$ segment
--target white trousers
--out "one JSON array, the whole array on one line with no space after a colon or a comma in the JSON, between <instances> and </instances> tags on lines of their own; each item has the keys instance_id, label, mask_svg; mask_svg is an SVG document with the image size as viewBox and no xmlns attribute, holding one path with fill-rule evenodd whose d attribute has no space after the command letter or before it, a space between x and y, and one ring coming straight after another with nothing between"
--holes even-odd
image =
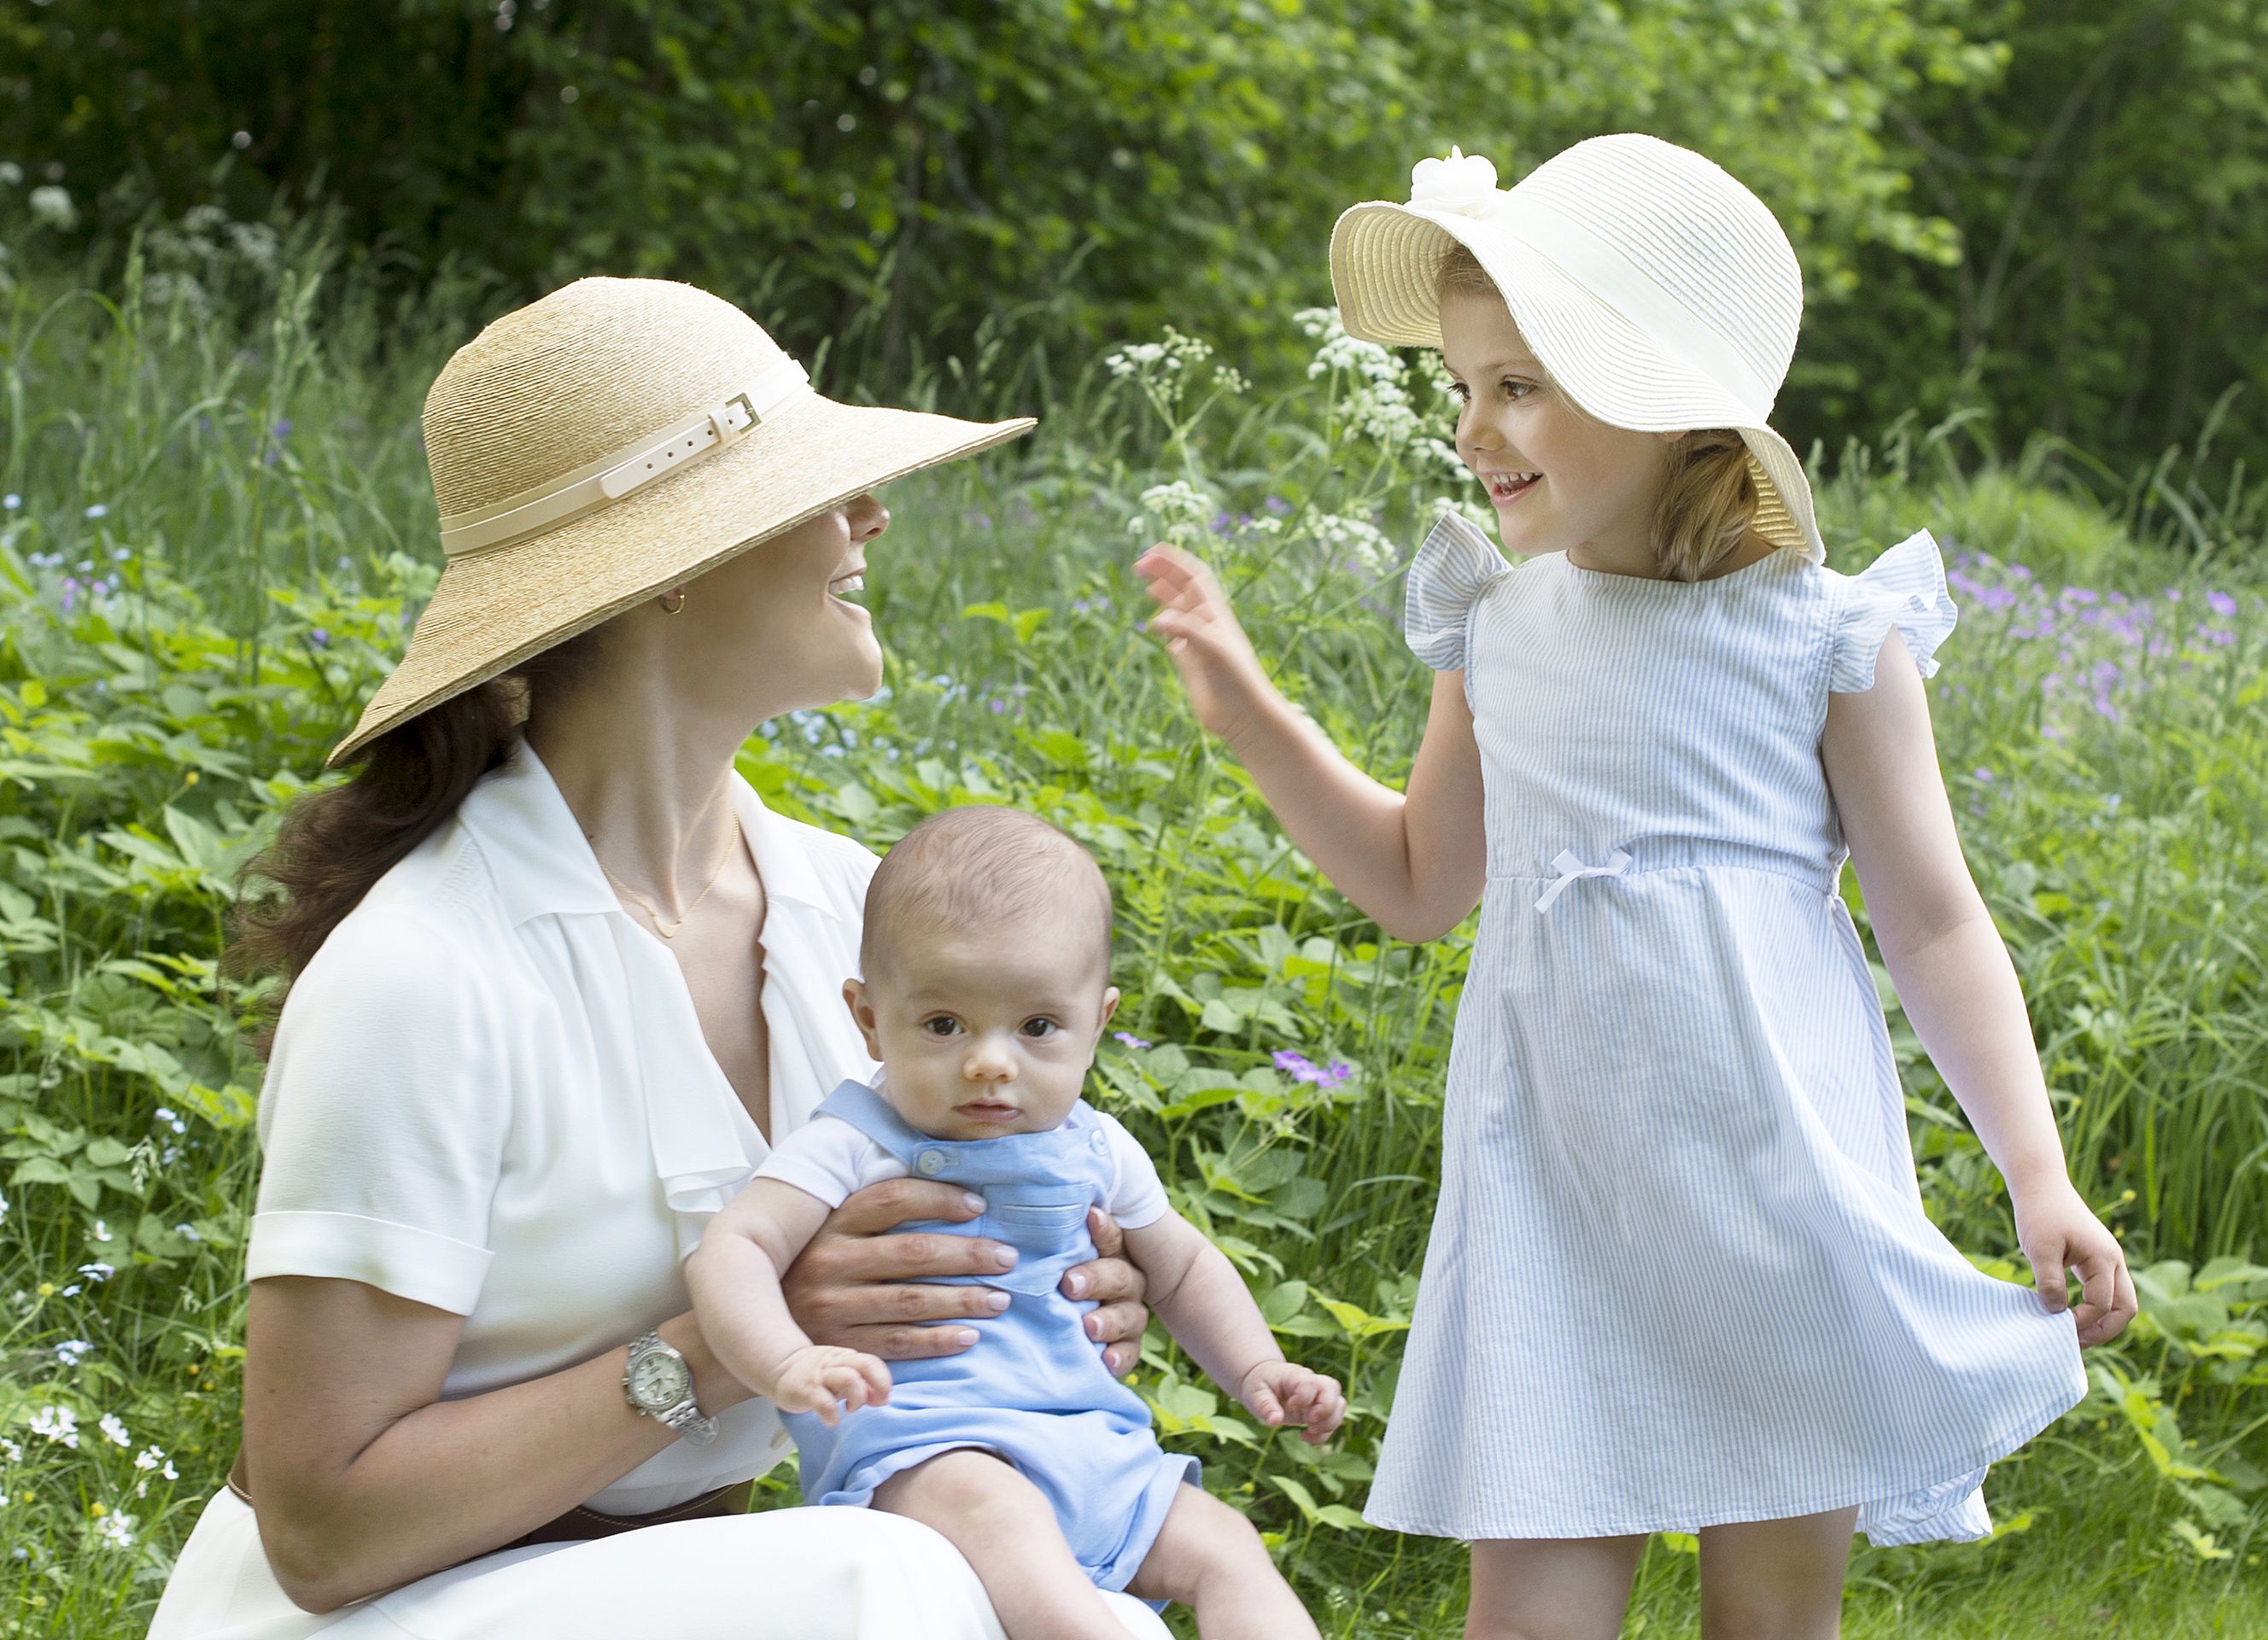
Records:
<instances>
[{"instance_id":1,"label":"white trousers","mask_svg":"<svg viewBox=\"0 0 2268 1640\"><path fill-rule=\"evenodd\" d=\"M165 1593L148 1640L1004 1640L978 1578L946 1540L922 1524L869 1509L806 1507L684 1521L584 1542L538 1546L483 1556L334 1614L313 1615L291 1604L269 1569L251 1509L224 1490L204 1510ZM1167 1640L1167 1629L1145 1605L1122 1594L1105 1597L1133 1640Z\"/></svg>"}]
</instances>

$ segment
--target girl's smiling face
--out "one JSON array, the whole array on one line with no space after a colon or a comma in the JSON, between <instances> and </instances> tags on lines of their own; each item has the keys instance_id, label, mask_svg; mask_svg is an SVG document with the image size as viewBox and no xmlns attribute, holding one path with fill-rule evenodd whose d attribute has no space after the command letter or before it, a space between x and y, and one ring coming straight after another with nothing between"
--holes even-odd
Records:
<instances>
[{"instance_id":1,"label":"girl's smiling face","mask_svg":"<svg viewBox=\"0 0 2268 1640\"><path fill-rule=\"evenodd\" d=\"M1441 296L1443 356L1462 403L1455 432L1459 457L1485 485L1497 512L1499 537L1508 551L1524 555L1565 550L1578 564L1614 572L1655 575L1652 517L1666 477L1668 436L1612 427L1587 415L1554 386L1521 337L1504 301L1492 291L1451 289Z\"/></svg>"}]
</instances>

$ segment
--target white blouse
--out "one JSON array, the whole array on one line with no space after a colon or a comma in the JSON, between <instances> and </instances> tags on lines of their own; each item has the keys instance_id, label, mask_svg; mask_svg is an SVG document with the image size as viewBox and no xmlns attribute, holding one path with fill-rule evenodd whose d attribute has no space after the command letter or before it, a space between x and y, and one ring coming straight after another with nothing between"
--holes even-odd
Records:
<instances>
[{"instance_id":1,"label":"white blouse","mask_svg":"<svg viewBox=\"0 0 2268 1640\"><path fill-rule=\"evenodd\" d=\"M288 996L259 1108L264 1166L249 1243L247 1278L293 1275L353 1279L466 1318L443 1396L461 1397L540 1376L615 1348L690 1305L680 1261L769 1150L706 1045L683 977L666 945L623 912L550 775L525 743L468 796L456 816L387 873L322 945ZM770 1131L791 1133L843 1079L876 1071L839 994L856 971L863 901L876 857L851 841L770 813L737 774L730 794L767 892L762 1004L770 1037ZM718 1438L704 1449L680 1440L587 1501L607 1513L644 1513L769 1470L790 1448L769 1401L751 1399L725 1412Z\"/></svg>"}]
</instances>

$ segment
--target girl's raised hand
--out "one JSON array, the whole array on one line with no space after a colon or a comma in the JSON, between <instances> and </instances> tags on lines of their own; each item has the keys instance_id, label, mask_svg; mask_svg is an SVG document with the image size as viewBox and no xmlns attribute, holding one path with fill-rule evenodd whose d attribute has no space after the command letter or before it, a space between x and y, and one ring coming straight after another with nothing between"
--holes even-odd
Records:
<instances>
[{"instance_id":1,"label":"girl's raised hand","mask_svg":"<svg viewBox=\"0 0 2268 1640\"><path fill-rule=\"evenodd\" d=\"M1233 743L1272 689L1215 576L1201 561L1173 545L1160 542L1145 552L1133 565L1158 606L1150 628L1162 638L1200 723L1210 732Z\"/></svg>"}]
</instances>

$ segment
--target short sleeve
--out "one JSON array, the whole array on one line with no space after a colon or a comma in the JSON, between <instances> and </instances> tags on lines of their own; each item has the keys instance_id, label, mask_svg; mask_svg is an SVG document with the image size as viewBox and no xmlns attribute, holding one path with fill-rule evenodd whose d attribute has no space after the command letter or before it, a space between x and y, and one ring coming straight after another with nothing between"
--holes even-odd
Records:
<instances>
[{"instance_id":1,"label":"short sleeve","mask_svg":"<svg viewBox=\"0 0 2268 1640\"><path fill-rule=\"evenodd\" d=\"M1923 531L1884 552L1861 573L1847 581L1836 620L1829 688L1835 693L1860 693L1874 687L1877 658L1892 627L1896 627L1923 677L1932 676L1939 669L1934 651L1955 627L1958 613L1948 592L1940 553L1931 534Z\"/></svg>"},{"instance_id":2,"label":"short sleeve","mask_svg":"<svg viewBox=\"0 0 2268 1640\"><path fill-rule=\"evenodd\" d=\"M821 1114L783 1138L755 1172L755 1179L774 1179L797 1188L834 1210L860 1188L887 1176L902 1176L904 1171L854 1125L832 1115Z\"/></svg>"},{"instance_id":3,"label":"short sleeve","mask_svg":"<svg viewBox=\"0 0 2268 1640\"><path fill-rule=\"evenodd\" d=\"M1108 1135L1116 1167L1115 1187L1103 1206L1126 1231L1144 1229L1165 1216L1169 1205L1157 1168L1146 1151L1117 1119L1099 1112L1095 1115Z\"/></svg>"},{"instance_id":4,"label":"short sleeve","mask_svg":"<svg viewBox=\"0 0 2268 1640\"><path fill-rule=\"evenodd\" d=\"M394 908L371 908L340 923L292 987L282 1015L260 1107L262 1173L247 1248L247 1279L289 1275L347 1278L456 1314L471 1314L490 1263L490 1222L511 1110L510 1035L483 982L482 940L445 919Z\"/></svg>"},{"instance_id":5,"label":"short sleeve","mask_svg":"<svg viewBox=\"0 0 2268 1640\"><path fill-rule=\"evenodd\" d=\"M1420 546L1406 581L1404 633L1409 647L1423 663L1437 671L1459 670L1467 665L1467 635L1471 610L1485 587L1511 569L1491 542L1468 519L1454 511L1444 514Z\"/></svg>"}]
</instances>

